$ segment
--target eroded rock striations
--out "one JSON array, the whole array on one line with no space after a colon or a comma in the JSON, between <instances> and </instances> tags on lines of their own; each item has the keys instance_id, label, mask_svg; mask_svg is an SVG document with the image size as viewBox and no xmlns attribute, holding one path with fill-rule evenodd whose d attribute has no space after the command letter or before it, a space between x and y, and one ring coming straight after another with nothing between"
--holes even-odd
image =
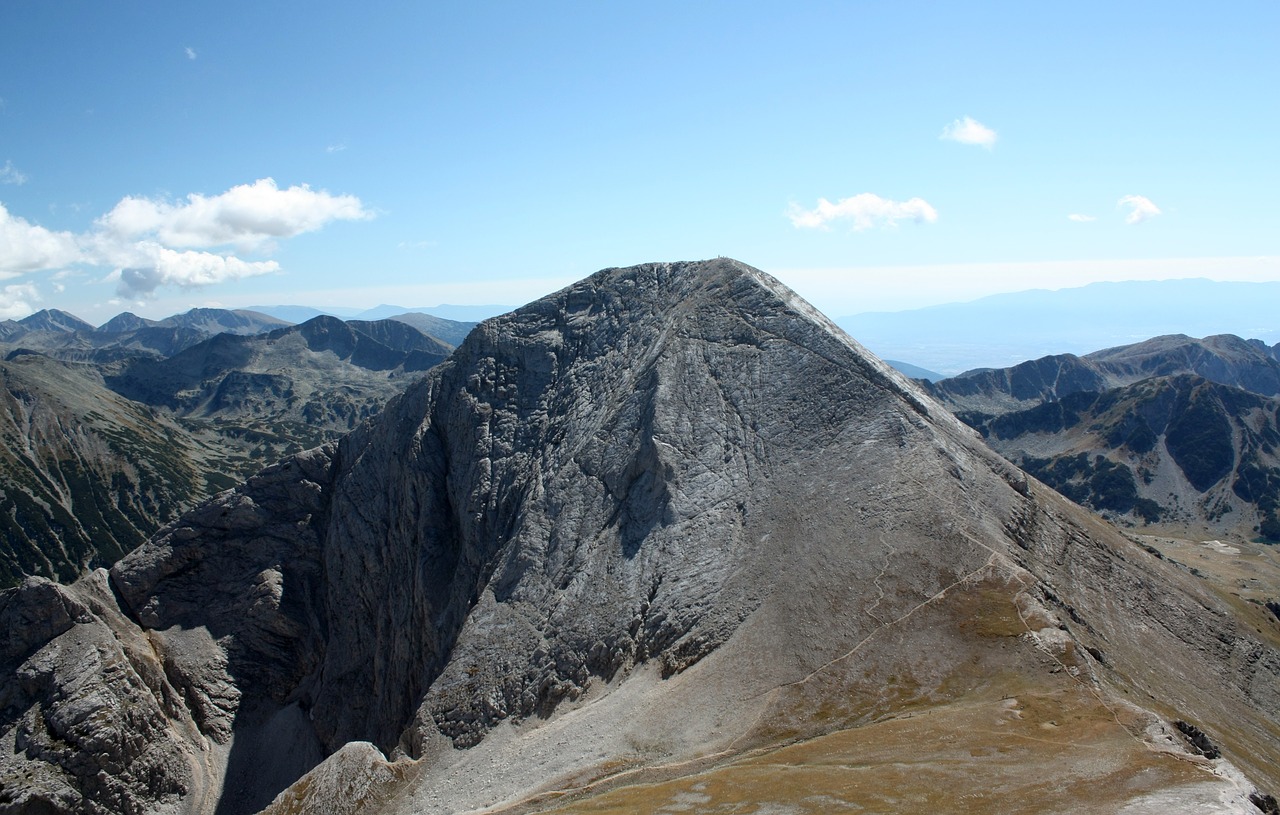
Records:
<instances>
[{"instance_id":1,"label":"eroded rock striations","mask_svg":"<svg viewBox=\"0 0 1280 815\"><path fill-rule=\"evenodd\" d=\"M1201 722L1231 721L1236 733L1214 736L1226 755L1273 783L1280 709L1280 658L1194 582L1045 490L981 445L974 434L769 276L729 259L608 270L477 328L449 359L341 442L301 454L191 512L115 565L67 588L34 579L0 599L6 634L0 708L0 805L25 812L256 812L277 798L274 811L354 811L372 801L383 811L448 812L523 801L546 785L573 785L617 767L724 757L756 744L850 726L990 685L996 675L1041 673L1107 693L1115 686Z\"/></svg>"}]
</instances>

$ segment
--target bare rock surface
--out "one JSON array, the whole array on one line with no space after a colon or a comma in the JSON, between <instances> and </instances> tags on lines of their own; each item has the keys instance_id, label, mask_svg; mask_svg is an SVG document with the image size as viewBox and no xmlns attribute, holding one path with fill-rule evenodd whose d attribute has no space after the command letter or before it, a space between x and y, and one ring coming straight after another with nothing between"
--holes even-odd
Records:
<instances>
[{"instance_id":1,"label":"bare rock surface","mask_svg":"<svg viewBox=\"0 0 1280 815\"><path fill-rule=\"evenodd\" d=\"M1280 785L1280 655L1186 573L1158 559L999 459L967 428L769 276L729 259L608 270L477 328L446 362L339 443L300 454L191 512L105 572L68 588L35 581L2 596L0 618L41 621L5 640L0 801L18 811L185 812L323 811L456 812L487 808L535 809L579 790L707 767L758 748L862 725L1014 683L1132 700L1170 718L1195 720L1256 783ZM1142 737L1117 714L1124 742Z\"/></svg>"}]
</instances>

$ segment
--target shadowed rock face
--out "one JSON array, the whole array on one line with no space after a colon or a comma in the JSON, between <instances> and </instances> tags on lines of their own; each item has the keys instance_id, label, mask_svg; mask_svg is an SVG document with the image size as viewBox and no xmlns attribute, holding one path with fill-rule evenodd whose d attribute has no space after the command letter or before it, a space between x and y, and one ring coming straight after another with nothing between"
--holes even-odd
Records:
<instances>
[{"instance_id":1,"label":"shadowed rock face","mask_svg":"<svg viewBox=\"0 0 1280 815\"><path fill-rule=\"evenodd\" d=\"M0 618L44 621L5 643L6 683L0 691L0 800L33 810L254 812L328 754L332 757L279 805L342 786L333 774L359 770L363 794L383 802L376 784L415 784L438 798L401 802L405 811L456 811L487 805L546 781L493 780L503 791L472 791L447 773L467 747L488 748L503 721L587 722L588 731L625 733L641 763L734 749L773 734L805 735L877 716L877 687L907 681L925 701L986 682L973 666L1009 671L1043 650L1084 681L1119 681L1170 700L1189 719L1254 717L1237 740L1218 738L1227 754L1262 743L1280 708L1280 661L1185 576L1114 536L983 448L974 435L770 277L731 260L612 269L477 328L451 358L341 442L299 455L190 513L106 572L66 588L36 581L3 596ZM962 609L999 605L1025 638L993 645ZM386 770L361 740L389 755L421 759L413 773ZM592 769L557 747L546 764L558 774ZM589 760L606 764L622 750L605 744ZM58 723L94 721L79 732Z\"/></svg>"}]
</instances>

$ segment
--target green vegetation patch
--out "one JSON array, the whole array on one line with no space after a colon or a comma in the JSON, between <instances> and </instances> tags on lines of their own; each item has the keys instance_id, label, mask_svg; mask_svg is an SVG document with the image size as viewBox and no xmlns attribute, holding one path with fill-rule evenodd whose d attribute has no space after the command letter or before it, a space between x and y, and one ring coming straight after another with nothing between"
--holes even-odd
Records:
<instances>
[{"instance_id":1,"label":"green vegetation patch","mask_svg":"<svg viewBox=\"0 0 1280 815\"><path fill-rule=\"evenodd\" d=\"M1171 456L1192 485L1200 492L1205 492L1229 474L1233 468L1235 457L1232 428L1225 411L1206 388L1196 388L1184 397L1187 401L1185 409L1176 412L1166 431L1166 446Z\"/></svg>"},{"instance_id":2,"label":"green vegetation patch","mask_svg":"<svg viewBox=\"0 0 1280 815\"><path fill-rule=\"evenodd\" d=\"M1132 513L1149 523L1159 519L1162 510L1156 502L1140 497L1132 470L1126 465L1110 461L1102 455L1091 457L1085 453L1049 458L1024 457L1021 466L1030 473L1076 503L1101 511L1108 510L1123 514Z\"/></svg>"}]
</instances>

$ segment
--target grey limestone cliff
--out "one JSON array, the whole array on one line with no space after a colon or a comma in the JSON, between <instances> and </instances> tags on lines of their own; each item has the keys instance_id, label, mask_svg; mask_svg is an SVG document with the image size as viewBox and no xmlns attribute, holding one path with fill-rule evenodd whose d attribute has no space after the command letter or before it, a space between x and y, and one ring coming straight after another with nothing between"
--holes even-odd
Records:
<instances>
[{"instance_id":1,"label":"grey limestone cliff","mask_svg":"<svg viewBox=\"0 0 1280 815\"><path fill-rule=\"evenodd\" d=\"M296 456L191 512L112 567L68 588L33 580L0 599L8 632L1 702L0 806L23 812L254 812L278 798L277 811L320 806L313 797L359 767L362 800L402 801L387 811L446 812L495 805L546 782L527 775L585 772L591 762L649 762L712 750L725 755L776 730L802 734L883 714L880 687L910 677L922 700L937 698L1047 650L1087 681L1124 681L1190 709L1227 717L1254 716L1227 750L1267 743L1280 711L1280 659L1191 581L1090 520L981 446L975 435L770 277L733 260L611 269L477 328L446 362L342 441ZM588 732L616 732L623 747L577 741L515 749L525 768L476 773L459 757L492 743L520 744L519 722L592 722ZM1028 635L1013 648L987 643L951 604L955 598L1003 597ZM343 800L325 799L322 809L345 812ZM1195 678L1166 675L1175 663Z\"/></svg>"}]
</instances>

